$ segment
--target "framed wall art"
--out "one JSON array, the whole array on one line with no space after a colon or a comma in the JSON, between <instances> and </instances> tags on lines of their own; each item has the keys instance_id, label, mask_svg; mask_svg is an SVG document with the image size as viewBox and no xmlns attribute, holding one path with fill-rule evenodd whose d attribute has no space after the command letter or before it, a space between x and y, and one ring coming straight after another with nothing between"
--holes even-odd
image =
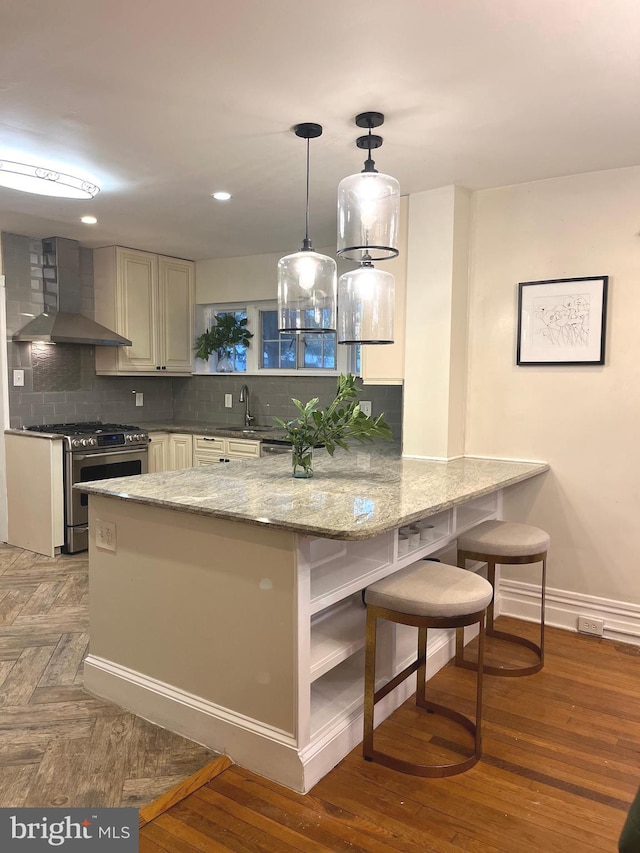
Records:
<instances>
[{"instance_id":1,"label":"framed wall art","mask_svg":"<svg viewBox=\"0 0 640 853\"><path fill-rule=\"evenodd\" d=\"M546 365L603 365L605 357L605 341L608 276L591 277L527 282L519 283L518 299L517 364L537 366Z\"/></svg>"}]
</instances>

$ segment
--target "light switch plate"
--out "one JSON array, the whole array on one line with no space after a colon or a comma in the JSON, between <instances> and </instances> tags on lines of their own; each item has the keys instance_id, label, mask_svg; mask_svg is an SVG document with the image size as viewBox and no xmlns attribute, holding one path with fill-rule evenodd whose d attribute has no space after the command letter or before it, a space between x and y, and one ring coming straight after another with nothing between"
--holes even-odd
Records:
<instances>
[{"instance_id":1,"label":"light switch plate","mask_svg":"<svg viewBox=\"0 0 640 853\"><path fill-rule=\"evenodd\" d=\"M135 395L135 403L136 407L142 407L143 405L143 392L136 392Z\"/></svg>"},{"instance_id":2,"label":"light switch plate","mask_svg":"<svg viewBox=\"0 0 640 853\"><path fill-rule=\"evenodd\" d=\"M232 408L233 403L232 394L225 394L224 397L224 404L226 408Z\"/></svg>"},{"instance_id":3,"label":"light switch plate","mask_svg":"<svg viewBox=\"0 0 640 853\"><path fill-rule=\"evenodd\" d=\"M360 403L360 408L363 414L367 416L371 416L372 410L372 406L371 401L366 400L362 400Z\"/></svg>"},{"instance_id":4,"label":"light switch plate","mask_svg":"<svg viewBox=\"0 0 640 853\"><path fill-rule=\"evenodd\" d=\"M13 369L13 383L14 387L24 386L24 369Z\"/></svg>"}]
</instances>

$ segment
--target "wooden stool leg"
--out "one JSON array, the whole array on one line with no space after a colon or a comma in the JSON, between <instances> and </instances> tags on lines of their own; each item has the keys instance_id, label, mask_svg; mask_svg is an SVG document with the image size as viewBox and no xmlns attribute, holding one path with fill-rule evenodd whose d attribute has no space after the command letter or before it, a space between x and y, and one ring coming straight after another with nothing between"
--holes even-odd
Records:
<instances>
[{"instance_id":1,"label":"wooden stool leg","mask_svg":"<svg viewBox=\"0 0 640 853\"><path fill-rule=\"evenodd\" d=\"M373 760L374 699L375 689L375 673L377 626L377 618L369 607L367 611L366 632L365 671L364 686L364 721L363 744L363 757L369 761Z\"/></svg>"}]
</instances>

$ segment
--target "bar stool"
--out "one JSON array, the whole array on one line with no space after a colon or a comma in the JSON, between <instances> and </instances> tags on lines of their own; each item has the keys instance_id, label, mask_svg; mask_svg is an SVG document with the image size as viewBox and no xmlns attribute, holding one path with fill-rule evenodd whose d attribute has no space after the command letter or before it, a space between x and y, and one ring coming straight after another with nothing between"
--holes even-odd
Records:
<instances>
[{"instance_id":1,"label":"bar stool","mask_svg":"<svg viewBox=\"0 0 640 853\"><path fill-rule=\"evenodd\" d=\"M418 562L369 586L364 594L367 607L365 672L363 756L366 760L374 761L396 770L417 776L444 777L465 771L477 763L481 755L482 667L485 614L493 593L492 587L484 578L456 567L436 562ZM475 743L473 755L459 762L447 764L419 764L395 757L374 748L374 705L417 670L416 706L451 719L473 734ZM475 721L448 707L428 701L426 697L426 663L427 633L429 628L456 628L479 623L479 663L477 670ZM379 689L375 689L377 619L384 619L394 623L418 627L418 650L416 660Z\"/></svg>"},{"instance_id":2,"label":"bar stool","mask_svg":"<svg viewBox=\"0 0 640 853\"><path fill-rule=\"evenodd\" d=\"M492 675L517 677L533 674L541 670L544 664L544 644L546 560L550 537L544 530L533 526L512 522L491 520L479 524L458 538L457 563L464 568L467 560L478 560L487 563L488 569L487 577L494 591L494 597L489 606L487 615L486 636L500 639L529 648L538 655L538 661L530 666L516 667L484 665L484 673ZM515 565L532 564L542 562L540 640L539 645L523 637L494 629L495 575L495 565ZM459 628L456 633L456 666L476 670L476 663L465 659L464 640L464 628Z\"/></svg>"}]
</instances>

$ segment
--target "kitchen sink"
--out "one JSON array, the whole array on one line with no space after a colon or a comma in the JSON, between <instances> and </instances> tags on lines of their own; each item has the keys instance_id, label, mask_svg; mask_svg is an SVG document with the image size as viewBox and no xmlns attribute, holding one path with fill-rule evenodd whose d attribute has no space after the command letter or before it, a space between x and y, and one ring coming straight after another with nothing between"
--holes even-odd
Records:
<instances>
[{"instance_id":1,"label":"kitchen sink","mask_svg":"<svg viewBox=\"0 0 640 853\"><path fill-rule=\"evenodd\" d=\"M250 435L258 433L271 432L274 430L274 427L267 427L269 426L259 427L261 426L252 427L226 426L220 429L227 431L236 432L247 435Z\"/></svg>"}]
</instances>

